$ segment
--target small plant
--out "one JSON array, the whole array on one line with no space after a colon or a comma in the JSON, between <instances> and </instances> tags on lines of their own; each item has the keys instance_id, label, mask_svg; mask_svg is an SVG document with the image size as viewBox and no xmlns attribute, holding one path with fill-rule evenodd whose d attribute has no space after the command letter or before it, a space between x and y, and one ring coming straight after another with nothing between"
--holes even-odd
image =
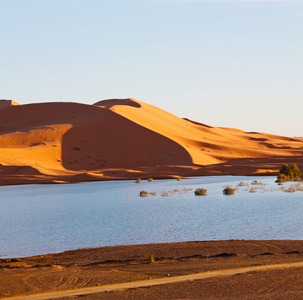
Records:
<instances>
[{"instance_id":1,"label":"small plant","mask_svg":"<svg viewBox=\"0 0 303 300\"><path fill-rule=\"evenodd\" d=\"M201 188L197 188L194 192L196 196L207 195L207 189Z\"/></svg>"},{"instance_id":2,"label":"small plant","mask_svg":"<svg viewBox=\"0 0 303 300\"><path fill-rule=\"evenodd\" d=\"M153 180L153 178L148 178L148 182L152 182Z\"/></svg>"},{"instance_id":3,"label":"small plant","mask_svg":"<svg viewBox=\"0 0 303 300\"><path fill-rule=\"evenodd\" d=\"M255 180L250 184L253 185L267 185L262 182L261 181L259 182L256 180Z\"/></svg>"},{"instance_id":4,"label":"small plant","mask_svg":"<svg viewBox=\"0 0 303 300\"><path fill-rule=\"evenodd\" d=\"M181 176L177 177L177 181L181 181L183 179L180 177Z\"/></svg>"},{"instance_id":5,"label":"small plant","mask_svg":"<svg viewBox=\"0 0 303 300\"><path fill-rule=\"evenodd\" d=\"M161 195L162 197L166 197L172 195L170 193L163 191L162 190Z\"/></svg>"},{"instance_id":6,"label":"small plant","mask_svg":"<svg viewBox=\"0 0 303 300\"><path fill-rule=\"evenodd\" d=\"M303 191L303 186L301 185L301 181L300 183L294 184L293 184L287 189L282 190L285 192L292 193L298 191Z\"/></svg>"},{"instance_id":7,"label":"small plant","mask_svg":"<svg viewBox=\"0 0 303 300\"><path fill-rule=\"evenodd\" d=\"M226 195L233 195L235 193L236 189L237 188L232 188L231 186L227 185L223 190L223 194Z\"/></svg>"},{"instance_id":8,"label":"small plant","mask_svg":"<svg viewBox=\"0 0 303 300\"><path fill-rule=\"evenodd\" d=\"M141 191L140 192L140 197L147 197L148 196L148 192L143 190Z\"/></svg>"},{"instance_id":9,"label":"small plant","mask_svg":"<svg viewBox=\"0 0 303 300\"><path fill-rule=\"evenodd\" d=\"M296 188L294 186L290 186L288 189L284 189L284 192L291 193L292 193L296 192Z\"/></svg>"},{"instance_id":10,"label":"small plant","mask_svg":"<svg viewBox=\"0 0 303 300\"><path fill-rule=\"evenodd\" d=\"M149 253L148 258L149 263L155 263L155 255L154 254L150 254Z\"/></svg>"},{"instance_id":11,"label":"small plant","mask_svg":"<svg viewBox=\"0 0 303 300\"><path fill-rule=\"evenodd\" d=\"M141 179L139 178L137 178L135 182L136 183L141 183Z\"/></svg>"},{"instance_id":12,"label":"small plant","mask_svg":"<svg viewBox=\"0 0 303 300\"><path fill-rule=\"evenodd\" d=\"M241 181L238 185L240 187L245 186L249 186L249 183Z\"/></svg>"},{"instance_id":13,"label":"small plant","mask_svg":"<svg viewBox=\"0 0 303 300\"><path fill-rule=\"evenodd\" d=\"M149 194L153 196L157 196L157 193L155 192L150 192Z\"/></svg>"},{"instance_id":14,"label":"small plant","mask_svg":"<svg viewBox=\"0 0 303 300\"><path fill-rule=\"evenodd\" d=\"M249 193L253 193L257 192L256 188L252 187L251 188L249 191Z\"/></svg>"}]
</instances>

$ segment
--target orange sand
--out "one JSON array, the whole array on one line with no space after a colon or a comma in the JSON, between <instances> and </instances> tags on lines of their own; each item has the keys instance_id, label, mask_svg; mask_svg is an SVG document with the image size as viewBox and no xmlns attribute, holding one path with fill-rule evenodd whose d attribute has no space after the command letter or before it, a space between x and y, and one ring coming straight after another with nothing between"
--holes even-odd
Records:
<instances>
[{"instance_id":1,"label":"orange sand","mask_svg":"<svg viewBox=\"0 0 303 300\"><path fill-rule=\"evenodd\" d=\"M303 139L285 137L254 132L248 133L237 129L213 127L186 119L182 119L151 105L132 99L113 99L98 102L92 105L64 102L20 105L11 100L0 100L0 185L34 183L56 183L98 180L146 178L171 178L179 176L218 175L276 175L282 163L296 163L303 169Z\"/></svg>"}]
</instances>

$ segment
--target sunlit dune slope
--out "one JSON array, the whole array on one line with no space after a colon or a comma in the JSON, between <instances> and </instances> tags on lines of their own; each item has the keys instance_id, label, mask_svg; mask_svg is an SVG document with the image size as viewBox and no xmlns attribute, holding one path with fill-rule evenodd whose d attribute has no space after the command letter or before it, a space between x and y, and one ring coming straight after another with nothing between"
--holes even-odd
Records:
<instances>
[{"instance_id":1,"label":"sunlit dune slope","mask_svg":"<svg viewBox=\"0 0 303 300\"><path fill-rule=\"evenodd\" d=\"M112 99L98 102L92 105L64 102L21 105L9 100L0 100L0 184L47 182L76 182L88 180L122 179L151 176L161 178L214 174L241 174L245 175L276 172L283 162L295 162L302 165L303 139L291 138L259 133L248 133L235 129L213 127L186 119L182 119L160 109L134 99Z\"/></svg>"},{"instance_id":2,"label":"sunlit dune slope","mask_svg":"<svg viewBox=\"0 0 303 300\"><path fill-rule=\"evenodd\" d=\"M169 138L183 147L190 155L194 164L199 164L203 165L224 162L232 158L255 157L261 157L287 155L293 155L303 150L302 139L289 138L266 134L254 133L247 133L243 131L235 129L213 127L185 119L181 119L167 112L153 106L138 101L133 99L125 100L107 100L101 101L95 104L101 107L106 107L116 113L142 126Z\"/></svg>"}]
</instances>

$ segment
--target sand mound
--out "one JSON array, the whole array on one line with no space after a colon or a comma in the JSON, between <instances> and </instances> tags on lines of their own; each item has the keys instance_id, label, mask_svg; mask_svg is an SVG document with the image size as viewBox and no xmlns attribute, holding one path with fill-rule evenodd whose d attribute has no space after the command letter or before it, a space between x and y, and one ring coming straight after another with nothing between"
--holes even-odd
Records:
<instances>
[{"instance_id":1,"label":"sand mound","mask_svg":"<svg viewBox=\"0 0 303 300\"><path fill-rule=\"evenodd\" d=\"M292 138L260 133L249 133L235 129L214 127L186 119L182 119L151 105L132 99L111 99L97 102L93 105L74 103L45 103L21 105L9 100L0 100L0 165L0 184L7 184L35 182L77 182L87 180L122 179L144 177L166 178L170 177L217 174L268 174L278 171L282 163L297 162L302 168L303 140L298 138ZM9 171L8 167L18 167L18 172Z\"/></svg>"}]
</instances>

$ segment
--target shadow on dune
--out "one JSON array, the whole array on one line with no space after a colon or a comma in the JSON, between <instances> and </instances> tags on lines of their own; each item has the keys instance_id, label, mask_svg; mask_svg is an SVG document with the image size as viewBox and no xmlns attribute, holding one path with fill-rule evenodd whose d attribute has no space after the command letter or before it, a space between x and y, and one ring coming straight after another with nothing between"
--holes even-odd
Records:
<instances>
[{"instance_id":1,"label":"shadow on dune","mask_svg":"<svg viewBox=\"0 0 303 300\"><path fill-rule=\"evenodd\" d=\"M73 127L64 134L62 141L62 162L64 167L69 170L79 171L80 170L93 170L115 168L127 168L132 169L140 167L153 167L159 165L193 165L191 156L182 146L166 137L139 125L121 116L106 108L93 106L83 106L72 121Z\"/></svg>"},{"instance_id":2,"label":"shadow on dune","mask_svg":"<svg viewBox=\"0 0 303 300\"><path fill-rule=\"evenodd\" d=\"M109 108L115 106L121 105L135 107L135 108L139 108L141 107L140 103L137 102L129 98L125 99L112 99L104 100L97 102L92 105L97 106L103 106Z\"/></svg>"},{"instance_id":3,"label":"shadow on dune","mask_svg":"<svg viewBox=\"0 0 303 300\"><path fill-rule=\"evenodd\" d=\"M301 156L272 156L274 157L256 158L237 158L229 160L223 163L208 165L204 166L203 169L198 170L195 175L197 176L212 175L223 175L221 174L230 175L241 175L245 176L256 175L260 176L261 175L267 176L269 175L276 176L283 164L295 163L300 167L298 168L303 168L303 160ZM273 170L277 170L274 173Z\"/></svg>"}]
</instances>

